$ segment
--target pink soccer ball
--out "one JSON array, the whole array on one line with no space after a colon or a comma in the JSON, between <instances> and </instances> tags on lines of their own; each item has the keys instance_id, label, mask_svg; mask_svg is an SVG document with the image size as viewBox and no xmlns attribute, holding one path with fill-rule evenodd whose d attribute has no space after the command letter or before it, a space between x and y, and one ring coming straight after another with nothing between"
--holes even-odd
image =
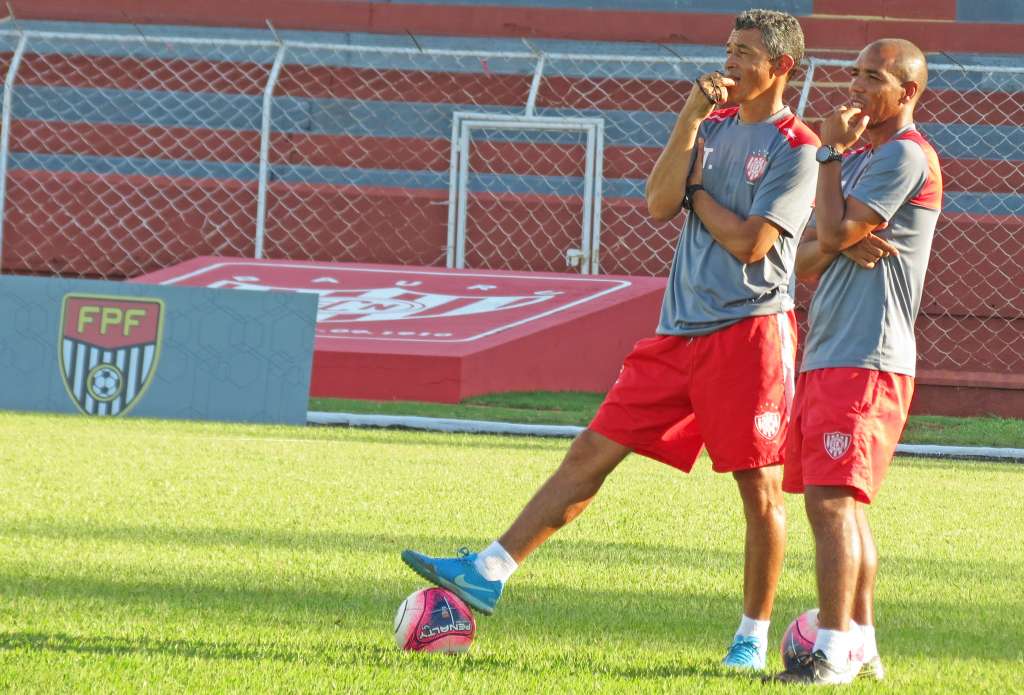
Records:
<instances>
[{"instance_id":1,"label":"pink soccer ball","mask_svg":"<svg viewBox=\"0 0 1024 695\"><path fill-rule=\"evenodd\" d=\"M795 666L799 658L812 652L817 637L819 609L815 608L806 611L793 620L784 632L781 644L781 654L784 665L787 670ZM851 660L862 661L864 648L862 635L857 627L851 624L852 644L849 656Z\"/></svg>"},{"instance_id":2,"label":"pink soccer ball","mask_svg":"<svg viewBox=\"0 0 1024 695\"><path fill-rule=\"evenodd\" d=\"M394 637L399 648L410 651L454 653L465 652L470 647L476 632L475 620L468 606L459 598L447 590L435 587L415 591L399 605L394 621Z\"/></svg>"},{"instance_id":3,"label":"pink soccer ball","mask_svg":"<svg viewBox=\"0 0 1024 695\"><path fill-rule=\"evenodd\" d=\"M794 668L798 659L802 656L811 654L817 636L818 620L818 609L814 608L804 612L791 622L783 634L781 646L781 654L784 665L787 670Z\"/></svg>"}]
</instances>

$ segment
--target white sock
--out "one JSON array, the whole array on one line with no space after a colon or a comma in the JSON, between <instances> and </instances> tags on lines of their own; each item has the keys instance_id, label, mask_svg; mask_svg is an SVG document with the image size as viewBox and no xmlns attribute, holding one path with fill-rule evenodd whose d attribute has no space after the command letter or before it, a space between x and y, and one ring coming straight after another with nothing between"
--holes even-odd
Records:
<instances>
[{"instance_id":1,"label":"white sock","mask_svg":"<svg viewBox=\"0 0 1024 695\"><path fill-rule=\"evenodd\" d=\"M822 651L830 663L837 666L844 666L848 663L850 646L849 641L850 633L842 631L819 628L813 649Z\"/></svg>"},{"instance_id":2,"label":"white sock","mask_svg":"<svg viewBox=\"0 0 1024 695\"><path fill-rule=\"evenodd\" d=\"M498 541L494 541L491 545L479 553L475 561L475 566L478 572L486 579L490 581L506 581L519 566Z\"/></svg>"},{"instance_id":3,"label":"white sock","mask_svg":"<svg viewBox=\"0 0 1024 695\"><path fill-rule=\"evenodd\" d=\"M878 651L875 632L875 627L872 625L861 625L860 629L863 639L864 648L863 649L864 661L867 661L879 655Z\"/></svg>"},{"instance_id":4,"label":"white sock","mask_svg":"<svg viewBox=\"0 0 1024 695\"><path fill-rule=\"evenodd\" d=\"M743 615L738 629L736 633L737 636L750 636L758 638L764 646L767 644L767 638L770 624L770 620L756 620Z\"/></svg>"}]
</instances>

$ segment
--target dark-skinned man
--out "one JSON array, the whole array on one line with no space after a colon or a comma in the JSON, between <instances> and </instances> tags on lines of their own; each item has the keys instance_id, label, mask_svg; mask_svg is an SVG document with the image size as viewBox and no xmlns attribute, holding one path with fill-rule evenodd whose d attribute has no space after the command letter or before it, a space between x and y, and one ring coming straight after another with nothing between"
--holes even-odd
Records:
<instances>
[{"instance_id":1,"label":"dark-skinned man","mask_svg":"<svg viewBox=\"0 0 1024 695\"><path fill-rule=\"evenodd\" d=\"M914 126L914 110L927 84L927 63L917 46L899 38L872 42L860 52L853 70L847 101L823 122L814 221L799 245L795 270L801 280L819 279L809 310L809 324L786 456L783 487L788 492L802 492L815 541L819 616L818 636L812 653L778 678L784 681L824 684L849 683L859 674L879 679L885 677L875 638L873 600L878 556L865 511L877 495L907 419L914 386L916 347L914 329L942 196L942 179L936 152ZM860 638L863 634L863 653L850 656Z\"/></svg>"}]
</instances>

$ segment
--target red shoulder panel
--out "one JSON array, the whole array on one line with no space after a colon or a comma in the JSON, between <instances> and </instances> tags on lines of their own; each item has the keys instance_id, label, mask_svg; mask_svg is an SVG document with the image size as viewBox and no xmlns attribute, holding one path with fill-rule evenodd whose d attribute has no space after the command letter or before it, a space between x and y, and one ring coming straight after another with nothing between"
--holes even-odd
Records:
<instances>
[{"instance_id":1,"label":"red shoulder panel","mask_svg":"<svg viewBox=\"0 0 1024 695\"><path fill-rule=\"evenodd\" d=\"M911 129L900 135L898 139L911 141L920 146L926 157L928 165L928 172L927 179L917 196L908 201L913 205L930 209L941 209L942 201L943 184L939 160L936 152L929 142L915 129Z\"/></svg>"},{"instance_id":2,"label":"red shoulder panel","mask_svg":"<svg viewBox=\"0 0 1024 695\"><path fill-rule=\"evenodd\" d=\"M791 115L787 117L779 120L775 124L779 131L784 136L791 147L796 148L803 145L809 145L816 148L820 146L820 138L807 125L794 115Z\"/></svg>"}]
</instances>

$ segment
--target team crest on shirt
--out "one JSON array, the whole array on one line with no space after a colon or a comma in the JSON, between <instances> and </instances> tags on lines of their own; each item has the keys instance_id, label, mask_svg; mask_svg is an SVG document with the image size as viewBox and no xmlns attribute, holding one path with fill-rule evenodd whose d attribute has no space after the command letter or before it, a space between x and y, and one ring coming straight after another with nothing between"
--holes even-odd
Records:
<instances>
[{"instance_id":1,"label":"team crest on shirt","mask_svg":"<svg viewBox=\"0 0 1024 695\"><path fill-rule=\"evenodd\" d=\"M782 419L780 413L776 411L766 411L754 417L755 427L758 433L767 440L772 440L777 436L781 428Z\"/></svg>"},{"instance_id":2,"label":"team crest on shirt","mask_svg":"<svg viewBox=\"0 0 1024 695\"><path fill-rule=\"evenodd\" d=\"M837 432L824 433L824 446L827 454L832 458L837 460L847 452L851 442L851 435Z\"/></svg>"},{"instance_id":3,"label":"team crest on shirt","mask_svg":"<svg viewBox=\"0 0 1024 695\"><path fill-rule=\"evenodd\" d=\"M762 178L768 167L768 159L767 152L761 151L757 151L748 155L745 166L745 174L747 182L752 184Z\"/></svg>"}]
</instances>

